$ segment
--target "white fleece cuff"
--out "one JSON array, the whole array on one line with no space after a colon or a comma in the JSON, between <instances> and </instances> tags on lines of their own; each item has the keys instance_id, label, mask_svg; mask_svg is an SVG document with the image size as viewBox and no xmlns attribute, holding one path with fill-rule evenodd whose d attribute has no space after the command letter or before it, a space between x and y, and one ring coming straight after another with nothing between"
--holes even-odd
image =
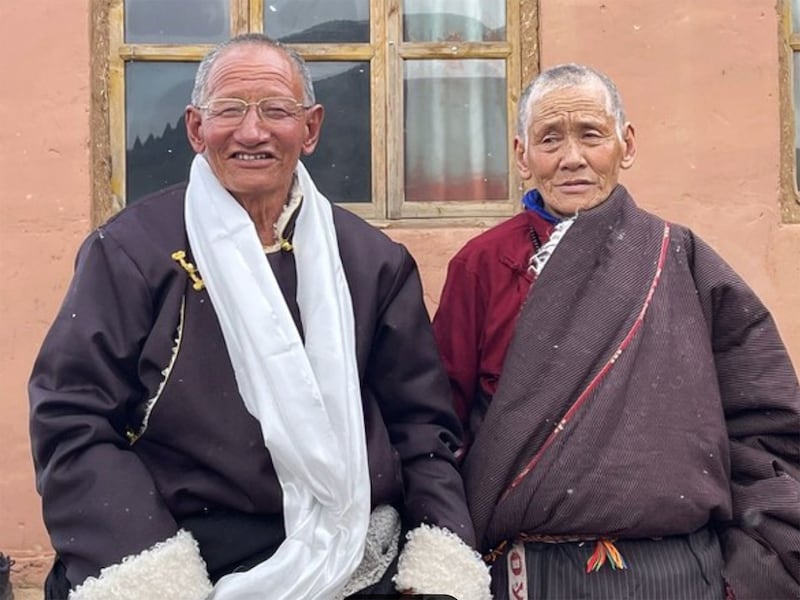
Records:
<instances>
[{"instance_id":1,"label":"white fleece cuff","mask_svg":"<svg viewBox=\"0 0 800 600\"><path fill-rule=\"evenodd\" d=\"M424 524L406 534L406 543L398 561L398 571L393 580L398 591L410 591L420 594L438 594L449 595L459 600L491 600L489 569L477 552L465 544L458 536L446 529Z\"/></svg>"},{"instance_id":2,"label":"white fleece cuff","mask_svg":"<svg viewBox=\"0 0 800 600\"><path fill-rule=\"evenodd\" d=\"M181 530L174 536L138 554L125 557L122 562L102 569L98 577L91 577L69 593L69 600L136 600L162 598L186 600L203 600L210 594L212 587L197 542L189 532Z\"/></svg>"},{"instance_id":3,"label":"white fleece cuff","mask_svg":"<svg viewBox=\"0 0 800 600\"><path fill-rule=\"evenodd\" d=\"M379 581L397 555L401 528L400 515L391 505L381 505L372 511L366 538L364 554L361 562L343 589L336 595L336 600L341 600Z\"/></svg>"}]
</instances>

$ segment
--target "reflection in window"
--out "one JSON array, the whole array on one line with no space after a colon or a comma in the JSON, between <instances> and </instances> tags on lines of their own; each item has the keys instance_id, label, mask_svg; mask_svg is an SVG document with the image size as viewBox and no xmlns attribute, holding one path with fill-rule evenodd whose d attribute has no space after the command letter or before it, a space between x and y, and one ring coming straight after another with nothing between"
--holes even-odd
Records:
<instances>
[{"instance_id":1,"label":"reflection in window","mask_svg":"<svg viewBox=\"0 0 800 600\"><path fill-rule=\"evenodd\" d=\"M191 43L214 43L223 41L230 36L230 0L139 0L126 0L124 4L125 10L125 38L127 43L168 43L172 44Z\"/></svg>"},{"instance_id":2,"label":"reflection in window","mask_svg":"<svg viewBox=\"0 0 800 600\"><path fill-rule=\"evenodd\" d=\"M130 62L126 66L126 200L129 204L149 193L187 179L189 167L194 154L188 142L184 125L183 112L190 99L197 62L168 63L148 62Z\"/></svg>"},{"instance_id":3,"label":"reflection in window","mask_svg":"<svg viewBox=\"0 0 800 600\"><path fill-rule=\"evenodd\" d=\"M126 197L129 204L145 195L186 179L194 153L188 142L183 117L184 109L189 102L197 63L130 62L126 68L126 114L127 164ZM333 202L371 202L370 80L369 62L309 62L318 101L323 104L326 112L320 141L315 152L303 159L320 190Z\"/></svg>"},{"instance_id":4,"label":"reflection in window","mask_svg":"<svg viewBox=\"0 0 800 600\"><path fill-rule=\"evenodd\" d=\"M404 0L403 5L404 40L411 42L474 42L501 41L505 40L505 0Z\"/></svg>"},{"instance_id":5,"label":"reflection in window","mask_svg":"<svg viewBox=\"0 0 800 600\"><path fill-rule=\"evenodd\" d=\"M508 197L507 128L505 66L504 60L410 60L405 62L405 200L410 201L433 200L502 200Z\"/></svg>"},{"instance_id":6,"label":"reflection in window","mask_svg":"<svg viewBox=\"0 0 800 600\"><path fill-rule=\"evenodd\" d=\"M369 0L264 0L264 31L269 36L287 43L338 43L369 42Z\"/></svg>"},{"instance_id":7,"label":"reflection in window","mask_svg":"<svg viewBox=\"0 0 800 600\"><path fill-rule=\"evenodd\" d=\"M370 70L368 62L330 62L307 62L314 81L316 100L326 108L319 144L313 154L302 158L321 192L332 202L371 202Z\"/></svg>"}]
</instances>

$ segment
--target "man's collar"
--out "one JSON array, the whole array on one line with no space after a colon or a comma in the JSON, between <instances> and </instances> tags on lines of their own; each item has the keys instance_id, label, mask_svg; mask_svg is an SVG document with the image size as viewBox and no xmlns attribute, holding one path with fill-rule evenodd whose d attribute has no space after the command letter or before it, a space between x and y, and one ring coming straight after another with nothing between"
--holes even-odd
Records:
<instances>
[{"instance_id":1,"label":"man's collar","mask_svg":"<svg viewBox=\"0 0 800 600\"><path fill-rule=\"evenodd\" d=\"M282 211L274 225L275 243L270 246L264 246L265 252L269 253L276 252L280 250L288 251L292 251L292 241L294 230L294 225L303 197L302 191L296 174L293 179L286 203Z\"/></svg>"}]
</instances>

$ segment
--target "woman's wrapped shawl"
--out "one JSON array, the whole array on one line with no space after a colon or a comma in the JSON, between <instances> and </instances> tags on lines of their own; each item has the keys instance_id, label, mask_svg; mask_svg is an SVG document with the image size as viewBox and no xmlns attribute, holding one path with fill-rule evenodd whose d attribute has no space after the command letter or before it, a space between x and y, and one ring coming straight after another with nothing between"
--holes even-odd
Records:
<instances>
[{"instance_id":1,"label":"woman's wrapped shawl","mask_svg":"<svg viewBox=\"0 0 800 600\"><path fill-rule=\"evenodd\" d=\"M625 189L618 185L607 201L577 218L534 285L522 309L497 390L464 467L466 486L478 538L486 550L521 533L616 536L626 538L655 537L689 533L711 522L720 530L726 562L726 577L739 598L796 595L800 568L800 459L798 452L800 393L796 375L769 312L750 289L714 251L684 227L672 226L637 208ZM546 449L532 461L555 429Z\"/></svg>"}]
</instances>

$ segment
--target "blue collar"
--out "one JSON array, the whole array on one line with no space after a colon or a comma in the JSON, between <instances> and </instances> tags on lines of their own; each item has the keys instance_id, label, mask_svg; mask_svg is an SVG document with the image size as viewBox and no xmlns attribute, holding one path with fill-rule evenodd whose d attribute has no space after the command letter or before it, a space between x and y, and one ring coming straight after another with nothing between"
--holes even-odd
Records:
<instances>
[{"instance_id":1,"label":"blue collar","mask_svg":"<svg viewBox=\"0 0 800 600\"><path fill-rule=\"evenodd\" d=\"M523 196L522 203L526 209L534 212L551 224L557 224L562 220L559 218L554 216L546 211L541 194L535 189L531 189Z\"/></svg>"}]
</instances>

